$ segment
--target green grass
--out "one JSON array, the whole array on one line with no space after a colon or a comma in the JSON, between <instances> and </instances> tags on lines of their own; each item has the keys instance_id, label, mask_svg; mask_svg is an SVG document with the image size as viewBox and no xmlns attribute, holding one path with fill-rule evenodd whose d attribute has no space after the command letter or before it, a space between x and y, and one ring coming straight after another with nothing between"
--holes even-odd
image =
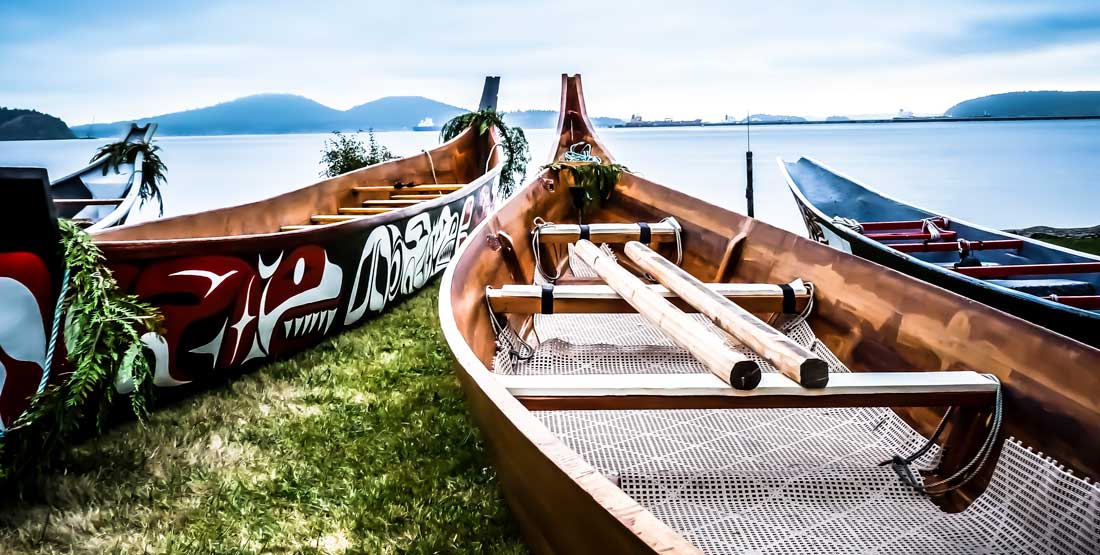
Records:
<instances>
[{"instance_id":1,"label":"green grass","mask_svg":"<svg viewBox=\"0 0 1100 555\"><path fill-rule=\"evenodd\" d=\"M471 423L436 316L436 285L376 320L284 362L272 364L223 387L154 413L146 426L122 425L99 439L68 449L49 471L22 485L18 499L7 498L0 507L0 553L186 553L219 554L288 553L525 553L517 531L504 504L478 434Z\"/></svg>"},{"instance_id":2,"label":"green grass","mask_svg":"<svg viewBox=\"0 0 1100 555\"><path fill-rule=\"evenodd\" d=\"M1088 237L1082 238L1062 237L1046 234L1035 234L1031 238L1087 253L1100 254L1100 237Z\"/></svg>"}]
</instances>

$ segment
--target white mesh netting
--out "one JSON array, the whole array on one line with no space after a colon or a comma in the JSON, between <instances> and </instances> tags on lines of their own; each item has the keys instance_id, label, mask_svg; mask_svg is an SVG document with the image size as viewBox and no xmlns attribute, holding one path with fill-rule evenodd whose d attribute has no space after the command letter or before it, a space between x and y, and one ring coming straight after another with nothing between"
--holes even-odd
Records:
<instances>
[{"instance_id":1,"label":"white mesh netting","mask_svg":"<svg viewBox=\"0 0 1100 555\"><path fill-rule=\"evenodd\" d=\"M880 408L846 409L774 409L624 411L546 411L533 414L595 468L619 481L620 488L707 553L770 553L1051 553L1081 555L1100 554L1100 487L1074 477L1050 461L1012 441L1006 443L988 490L964 512L949 515L904 483L890 467L877 464L895 455L912 453L926 441L890 409ZM706 373L705 368L637 314L564 314L534 316L533 355L517 358L506 347L498 350L494 370L509 374ZM829 361L833 373L849 371L816 338L806 322L796 317L775 326ZM941 454L935 447L912 465L915 470L932 470ZM695 315L739 350L757 358L701 316ZM763 371L776 371L758 357Z\"/></svg>"}]
</instances>

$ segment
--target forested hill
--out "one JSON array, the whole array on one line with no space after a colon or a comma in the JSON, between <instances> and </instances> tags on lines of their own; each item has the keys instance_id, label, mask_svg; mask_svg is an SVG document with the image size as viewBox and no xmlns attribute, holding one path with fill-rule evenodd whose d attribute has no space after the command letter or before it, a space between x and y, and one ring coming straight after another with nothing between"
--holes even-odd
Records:
<instances>
[{"instance_id":1,"label":"forested hill","mask_svg":"<svg viewBox=\"0 0 1100 555\"><path fill-rule=\"evenodd\" d=\"M59 118L33 110L25 109L12 109L0 107L0 140L33 140L56 139L70 139L75 138L73 131Z\"/></svg>"},{"instance_id":2,"label":"forested hill","mask_svg":"<svg viewBox=\"0 0 1100 555\"><path fill-rule=\"evenodd\" d=\"M999 117L1043 116L1100 116L1100 91L1063 92L1059 91L1032 91L1030 92L1014 92L998 94L968 100L951 107L944 115L951 117L980 117L984 116Z\"/></svg>"}]
</instances>

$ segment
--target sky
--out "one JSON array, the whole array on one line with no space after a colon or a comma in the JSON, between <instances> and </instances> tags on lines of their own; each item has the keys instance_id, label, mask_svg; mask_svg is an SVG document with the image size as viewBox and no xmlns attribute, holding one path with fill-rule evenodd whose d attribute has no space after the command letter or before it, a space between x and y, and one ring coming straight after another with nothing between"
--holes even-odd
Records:
<instances>
[{"instance_id":1,"label":"sky","mask_svg":"<svg viewBox=\"0 0 1100 555\"><path fill-rule=\"evenodd\" d=\"M725 114L741 117L750 112L815 117L896 113L899 109L937 115L961 100L994 93L1021 90L1100 90L1100 1L850 1L578 1L528 2L524 0L427 2L413 0L365 1L133 1L0 0L0 106L34 108L60 117L71 125L135 118L205 106L257 93L298 93L340 110L388 95L418 95L469 108L476 107L484 75L501 75L500 109L557 109L561 73L582 73L591 114L600 116L720 120Z\"/></svg>"}]
</instances>

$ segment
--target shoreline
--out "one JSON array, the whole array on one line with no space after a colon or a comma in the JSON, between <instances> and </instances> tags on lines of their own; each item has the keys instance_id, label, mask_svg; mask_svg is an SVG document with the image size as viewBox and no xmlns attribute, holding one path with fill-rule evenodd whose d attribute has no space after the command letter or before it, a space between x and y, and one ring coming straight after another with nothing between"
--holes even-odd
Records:
<instances>
[{"instance_id":1,"label":"shoreline","mask_svg":"<svg viewBox=\"0 0 1100 555\"><path fill-rule=\"evenodd\" d=\"M644 128L677 127L765 126L780 125L822 125L845 124L891 124L914 123L943 122L951 123L962 122L1046 121L1053 120L1100 120L1100 115L1084 115L1080 116L994 116L984 117L925 117L831 121L821 120L792 122L794 121L747 122L654 122L628 123L612 126L614 128Z\"/></svg>"}]
</instances>

